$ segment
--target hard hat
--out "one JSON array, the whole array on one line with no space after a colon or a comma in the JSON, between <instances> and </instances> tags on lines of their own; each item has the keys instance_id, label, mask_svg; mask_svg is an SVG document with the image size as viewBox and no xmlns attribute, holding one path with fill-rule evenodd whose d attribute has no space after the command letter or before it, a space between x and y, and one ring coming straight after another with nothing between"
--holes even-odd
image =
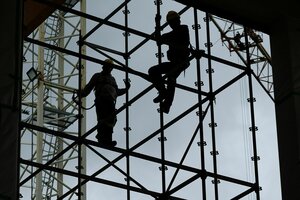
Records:
<instances>
[{"instance_id":1,"label":"hard hat","mask_svg":"<svg viewBox=\"0 0 300 200\"><path fill-rule=\"evenodd\" d=\"M175 19L180 19L180 15L175 11L169 11L166 17L166 20L169 21Z\"/></svg>"},{"instance_id":2,"label":"hard hat","mask_svg":"<svg viewBox=\"0 0 300 200\"><path fill-rule=\"evenodd\" d=\"M109 59L105 59L107 60L104 60L104 64L102 65L102 69L105 70L112 70L113 68L112 64L113 65L114 64L113 60Z\"/></svg>"},{"instance_id":3,"label":"hard hat","mask_svg":"<svg viewBox=\"0 0 300 200\"><path fill-rule=\"evenodd\" d=\"M105 65L107 64L111 65L109 64L114 64L113 60L109 59L106 59L105 61L104 59Z\"/></svg>"}]
</instances>

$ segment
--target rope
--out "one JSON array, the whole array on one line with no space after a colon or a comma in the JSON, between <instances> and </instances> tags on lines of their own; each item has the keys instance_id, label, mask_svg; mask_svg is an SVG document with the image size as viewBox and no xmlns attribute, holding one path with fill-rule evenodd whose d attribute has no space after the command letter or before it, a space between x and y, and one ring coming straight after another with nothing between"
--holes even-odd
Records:
<instances>
[{"instance_id":1,"label":"rope","mask_svg":"<svg viewBox=\"0 0 300 200\"><path fill-rule=\"evenodd\" d=\"M75 95L77 94L77 90L75 90L73 91L72 100L78 105L80 105L80 102L76 99L78 99L78 94L76 97ZM92 109L95 105L95 102L93 105L87 108L83 106L81 106L84 110L88 110Z\"/></svg>"},{"instance_id":2,"label":"rope","mask_svg":"<svg viewBox=\"0 0 300 200\"><path fill-rule=\"evenodd\" d=\"M246 175L247 181L252 182L253 180L253 175L252 171L253 169L249 157L251 157L251 145L249 144L250 142L251 141L247 124L248 124L249 120L248 115L249 117L249 112L247 108L247 104L245 102L246 97L247 99L246 89L245 84L246 86L245 80L241 80L240 83L240 96L241 96L240 100L242 112L242 122L243 128L242 126L243 131L244 147L244 155L245 159ZM247 199L249 200L253 200L254 198L253 194L251 195L249 195Z\"/></svg>"}]
</instances>

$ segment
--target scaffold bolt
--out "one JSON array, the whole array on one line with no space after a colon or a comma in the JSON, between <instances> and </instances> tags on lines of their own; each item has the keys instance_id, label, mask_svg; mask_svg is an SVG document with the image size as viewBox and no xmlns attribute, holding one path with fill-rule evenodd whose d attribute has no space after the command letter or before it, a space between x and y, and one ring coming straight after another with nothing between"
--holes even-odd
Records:
<instances>
[{"instance_id":1,"label":"scaffold bolt","mask_svg":"<svg viewBox=\"0 0 300 200\"><path fill-rule=\"evenodd\" d=\"M75 166L75 167L78 171L79 167L78 166ZM80 166L80 170L81 169L84 169L83 166Z\"/></svg>"},{"instance_id":2,"label":"scaffold bolt","mask_svg":"<svg viewBox=\"0 0 300 200\"><path fill-rule=\"evenodd\" d=\"M164 166L164 170L167 171L168 170L167 166ZM162 167L161 165L159 168L159 169L161 172L163 168Z\"/></svg>"},{"instance_id":3,"label":"scaffold bolt","mask_svg":"<svg viewBox=\"0 0 300 200\"><path fill-rule=\"evenodd\" d=\"M196 115L199 116L200 112L198 111L197 110ZM202 116L204 116L205 112L203 111L201 111Z\"/></svg>"},{"instance_id":4,"label":"scaffold bolt","mask_svg":"<svg viewBox=\"0 0 300 200\"><path fill-rule=\"evenodd\" d=\"M127 11L125 10L122 11L124 15L125 14L130 14L130 10L127 9Z\"/></svg>"},{"instance_id":5,"label":"scaffold bolt","mask_svg":"<svg viewBox=\"0 0 300 200\"><path fill-rule=\"evenodd\" d=\"M128 178L126 177L124 179L127 183ZM130 179L129 180L130 182Z\"/></svg>"},{"instance_id":6,"label":"scaffold bolt","mask_svg":"<svg viewBox=\"0 0 300 200\"><path fill-rule=\"evenodd\" d=\"M205 17L203 19L205 23L207 21L207 17ZM209 21L211 21L211 17L208 17Z\"/></svg>"},{"instance_id":7,"label":"scaffold bolt","mask_svg":"<svg viewBox=\"0 0 300 200\"><path fill-rule=\"evenodd\" d=\"M256 102L256 98L254 97L252 98L247 98L247 101L250 102Z\"/></svg>"},{"instance_id":8,"label":"scaffold bolt","mask_svg":"<svg viewBox=\"0 0 300 200\"><path fill-rule=\"evenodd\" d=\"M76 69L79 69L79 64L77 64L76 67ZM80 68L83 69L84 67L84 65L81 65Z\"/></svg>"},{"instance_id":9,"label":"scaffold bolt","mask_svg":"<svg viewBox=\"0 0 300 200\"><path fill-rule=\"evenodd\" d=\"M164 141L167 141L167 139L164 135ZM158 137L158 141L161 141L161 137Z\"/></svg>"},{"instance_id":10,"label":"scaffold bolt","mask_svg":"<svg viewBox=\"0 0 300 200\"><path fill-rule=\"evenodd\" d=\"M213 47L213 45L211 41L209 44L210 47ZM206 46L204 47L208 47L208 43L203 44Z\"/></svg>"},{"instance_id":11,"label":"scaffold bolt","mask_svg":"<svg viewBox=\"0 0 300 200\"><path fill-rule=\"evenodd\" d=\"M252 161L259 161L260 160L260 156L257 156L256 159L253 155L251 158Z\"/></svg>"},{"instance_id":12,"label":"scaffold bolt","mask_svg":"<svg viewBox=\"0 0 300 200\"><path fill-rule=\"evenodd\" d=\"M215 184L220 184L220 180L218 178L216 181L214 180L211 181L213 185L214 184L217 183Z\"/></svg>"},{"instance_id":13,"label":"scaffold bolt","mask_svg":"<svg viewBox=\"0 0 300 200\"><path fill-rule=\"evenodd\" d=\"M162 0L155 0L154 3L156 6L158 2L160 6L161 5L163 4Z\"/></svg>"},{"instance_id":14,"label":"scaffold bolt","mask_svg":"<svg viewBox=\"0 0 300 200\"><path fill-rule=\"evenodd\" d=\"M206 69L206 73L214 73L214 69L212 68L210 69Z\"/></svg>"},{"instance_id":15,"label":"scaffold bolt","mask_svg":"<svg viewBox=\"0 0 300 200\"><path fill-rule=\"evenodd\" d=\"M199 86L199 82L197 81L193 83L196 85L194 86L198 87ZM204 82L202 81L200 81L200 86L204 86Z\"/></svg>"},{"instance_id":16,"label":"scaffold bolt","mask_svg":"<svg viewBox=\"0 0 300 200\"><path fill-rule=\"evenodd\" d=\"M192 25L192 29L195 30L195 28L200 29L201 29L201 25L199 24L195 24L197 25Z\"/></svg>"},{"instance_id":17,"label":"scaffold bolt","mask_svg":"<svg viewBox=\"0 0 300 200\"><path fill-rule=\"evenodd\" d=\"M129 36L130 36L130 33L128 32L124 32L122 33L124 37Z\"/></svg>"},{"instance_id":18,"label":"scaffold bolt","mask_svg":"<svg viewBox=\"0 0 300 200\"><path fill-rule=\"evenodd\" d=\"M131 82L130 78L126 78L128 79L123 79L124 82L128 82L127 81L130 83Z\"/></svg>"},{"instance_id":19,"label":"scaffold bolt","mask_svg":"<svg viewBox=\"0 0 300 200\"><path fill-rule=\"evenodd\" d=\"M206 140L205 142L204 140L201 144L201 142L197 142L198 146L207 146Z\"/></svg>"},{"instance_id":20,"label":"scaffold bolt","mask_svg":"<svg viewBox=\"0 0 300 200\"><path fill-rule=\"evenodd\" d=\"M209 127L217 127L217 123L214 123L212 126L212 123L209 123Z\"/></svg>"},{"instance_id":21,"label":"scaffold bolt","mask_svg":"<svg viewBox=\"0 0 300 200\"><path fill-rule=\"evenodd\" d=\"M254 128L255 131L258 131L258 127L256 125ZM249 131L252 131L253 129L253 127L249 127Z\"/></svg>"},{"instance_id":22,"label":"scaffold bolt","mask_svg":"<svg viewBox=\"0 0 300 200\"><path fill-rule=\"evenodd\" d=\"M158 58L159 57L159 53L155 53L155 56ZM164 57L164 53L161 53L161 57Z\"/></svg>"},{"instance_id":23,"label":"scaffold bolt","mask_svg":"<svg viewBox=\"0 0 300 200\"><path fill-rule=\"evenodd\" d=\"M217 151L211 151L210 154L213 155L219 155L219 152Z\"/></svg>"},{"instance_id":24,"label":"scaffold bolt","mask_svg":"<svg viewBox=\"0 0 300 200\"><path fill-rule=\"evenodd\" d=\"M131 131L132 130L131 127L124 127L123 130L126 131Z\"/></svg>"}]
</instances>

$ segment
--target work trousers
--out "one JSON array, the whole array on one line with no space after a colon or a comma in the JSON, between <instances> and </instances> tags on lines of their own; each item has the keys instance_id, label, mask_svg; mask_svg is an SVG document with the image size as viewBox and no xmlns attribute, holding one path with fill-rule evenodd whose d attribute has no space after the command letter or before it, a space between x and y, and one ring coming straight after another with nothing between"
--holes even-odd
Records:
<instances>
[{"instance_id":1,"label":"work trousers","mask_svg":"<svg viewBox=\"0 0 300 200\"><path fill-rule=\"evenodd\" d=\"M112 141L112 139L113 129L116 123L116 116L115 101L113 98L109 97L98 97L100 98L96 98L95 103L97 119L98 122L97 127L97 138L102 140L105 141Z\"/></svg>"},{"instance_id":2,"label":"work trousers","mask_svg":"<svg viewBox=\"0 0 300 200\"><path fill-rule=\"evenodd\" d=\"M184 61L180 62L176 62L178 63L172 62L164 62L159 65L156 65L150 68L148 72L151 80L152 80L155 87L158 91L160 94L165 92L165 98L164 103L165 105L170 107L172 103L174 98L176 81L177 77L189 66L189 62L187 61ZM164 81L162 75L166 73L167 81L166 79L167 88L165 88Z\"/></svg>"}]
</instances>

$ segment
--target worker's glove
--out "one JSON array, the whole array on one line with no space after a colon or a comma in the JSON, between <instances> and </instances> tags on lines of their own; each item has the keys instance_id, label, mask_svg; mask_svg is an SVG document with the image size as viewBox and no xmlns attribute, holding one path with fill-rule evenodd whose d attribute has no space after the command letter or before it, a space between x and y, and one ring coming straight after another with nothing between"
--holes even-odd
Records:
<instances>
[{"instance_id":1,"label":"worker's glove","mask_svg":"<svg viewBox=\"0 0 300 200\"><path fill-rule=\"evenodd\" d=\"M128 80L124 79L123 81L124 81L126 89L128 90L131 86L129 78Z\"/></svg>"}]
</instances>

